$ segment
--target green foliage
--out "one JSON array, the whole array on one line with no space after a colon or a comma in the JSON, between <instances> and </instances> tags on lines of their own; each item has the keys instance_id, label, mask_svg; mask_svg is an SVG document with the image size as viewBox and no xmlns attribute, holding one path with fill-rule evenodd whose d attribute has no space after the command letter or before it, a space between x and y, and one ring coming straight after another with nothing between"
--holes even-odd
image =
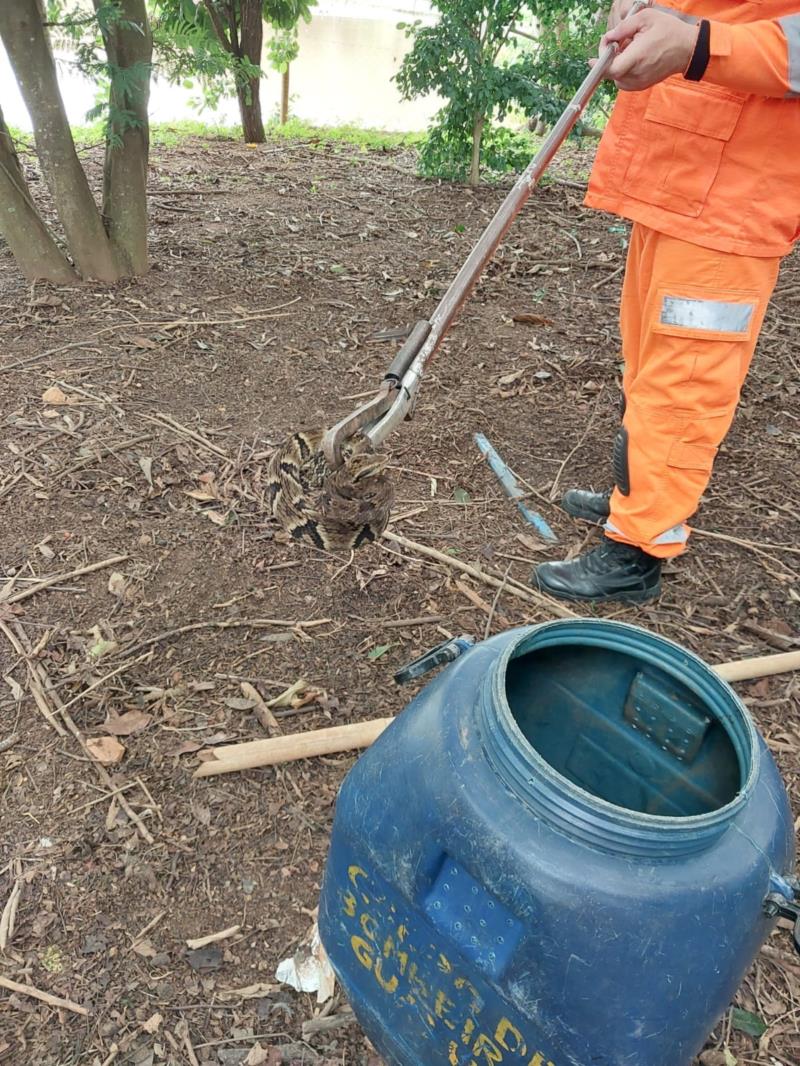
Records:
<instances>
[{"instance_id":1,"label":"green foliage","mask_svg":"<svg viewBox=\"0 0 800 1066\"><path fill-rule=\"evenodd\" d=\"M414 43L395 80L406 100L435 92L447 101L435 118L420 155L421 172L457 180L478 177L473 162L473 148L477 140L482 167L493 172L519 169L529 161L529 138L502 125L508 116L540 116L549 124L556 120L587 73L587 58L593 54L601 32L598 17L599 0L433 0L439 15L436 25L400 24ZM514 32L519 23L533 19L539 24L535 42Z\"/></svg>"},{"instance_id":2,"label":"green foliage","mask_svg":"<svg viewBox=\"0 0 800 1066\"><path fill-rule=\"evenodd\" d=\"M47 0L46 16L51 37L54 43L68 46L74 54L76 64L82 73L92 80L97 89L96 102L87 114L87 123L104 122L103 134L112 147L119 147L126 130L139 128L142 124L136 115L136 105L148 88L151 72L151 63L136 63L124 68L110 62L105 52L105 40L116 30L128 30L144 34L148 28L123 17L119 0L100 0L92 11L72 0Z\"/></svg>"},{"instance_id":3,"label":"green foliage","mask_svg":"<svg viewBox=\"0 0 800 1066\"><path fill-rule=\"evenodd\" d=\"M242 13L239 0L151 0L154 41L161 65L171 82L191 87L197 84L201 93L199 106L216 107L221 97L246 87L261 74L261 67L243 53L241 38ZM266 47L270 65L281 72L298 54L297 25L300 20L309 21L316 0L262 0L262 16L274 32Z\"/></svg>"}]
</instances>

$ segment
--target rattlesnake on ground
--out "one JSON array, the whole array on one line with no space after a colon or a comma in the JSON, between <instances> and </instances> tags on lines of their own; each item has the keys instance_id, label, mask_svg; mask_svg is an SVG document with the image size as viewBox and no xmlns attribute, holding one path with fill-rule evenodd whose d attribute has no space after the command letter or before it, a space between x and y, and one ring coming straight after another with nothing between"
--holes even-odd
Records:
<instances>
[{"instance_id":1,"label":"rattlesnake on ground","mask_svg":"<svg viewBox=\"0 0 800 1066\"><path fill-rule=\"evenodd\" d=\"M350 439L343 448L344 462L340 468L330 472L321 451L323 430L294 433L271 457L267 473L267 500L275 519L296 539L306 538L317 547L329 550L355 549L367 542L377 540L386 528L394 500L393 485L384 473L388 457L375 451L370 441L360 435Z\"/></svg>"}]
</instances>

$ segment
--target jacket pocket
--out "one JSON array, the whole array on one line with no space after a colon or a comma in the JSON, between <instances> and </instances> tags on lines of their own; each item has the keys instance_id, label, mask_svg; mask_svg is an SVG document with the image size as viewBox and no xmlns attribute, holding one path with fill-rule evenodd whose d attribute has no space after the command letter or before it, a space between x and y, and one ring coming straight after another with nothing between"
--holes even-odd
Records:
<instances>
[{"instance_id":1,"label":"jacket pocket","mask_svg":"<svg viewBox=\"0 0 800 1066\"><path fill-rule=\"evenodd\" d=\"M739 121L746 97L716 87L692 85L676 77L651 89L641 128L641 139L623 183L625 193L639 200L688 217L696 217L701 213L719 171L726 143L731 139Z\"/></svg>"}]
</instances>

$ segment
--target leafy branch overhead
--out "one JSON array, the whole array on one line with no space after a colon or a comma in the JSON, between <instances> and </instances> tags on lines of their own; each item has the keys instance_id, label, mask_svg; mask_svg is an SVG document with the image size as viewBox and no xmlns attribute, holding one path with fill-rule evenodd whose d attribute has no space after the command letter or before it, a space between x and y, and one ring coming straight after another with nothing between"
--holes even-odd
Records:
<instances>
[{"instance_id":1,"label":"leafy branch overhead","mask_svg":"<svg viewBox=\"0 0 800 1066\"><path fill-rule=\"evenodd\" d=\"M528 141L506 123L516 113L519 118L538 116L548 123L554 121L587 73L587 58L594 53L600 34L600 8L597 0L433 0L439 18L435 24L400 24L414 43L395 80L406 99L435 93L446 101L433 122L419 159L423 173L478 183L481 167L497 173L526 165L530 152Z\"/></svg>"},{"instance_id":2,"label":"leafy branch overhead","mask_svg":"<svg viewBox=\"0 0 800 1066\"><path fill-rule=\"evenodd\" d=\"M238 98L245 141L263 143L265 134L260 102L261 63L264 46L263 23L267 23L274 31L267 43L267 53L271 66L283 72L298 54L297 27L300 20L310 21L312 8L317 0L152 0L154 36L159 57L173 81L199 80L207 104L213 106L224 93L234 90Z\"/></svg>"}]
</instances>

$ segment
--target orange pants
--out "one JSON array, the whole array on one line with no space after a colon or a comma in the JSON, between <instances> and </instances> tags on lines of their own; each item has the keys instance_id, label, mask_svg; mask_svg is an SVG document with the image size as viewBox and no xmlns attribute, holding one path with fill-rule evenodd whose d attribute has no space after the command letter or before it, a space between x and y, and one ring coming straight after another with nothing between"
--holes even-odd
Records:
<instances>
[{"instance_id":1,"label":"orange pants","mask_svg":"<svg viewBox=\"0 0 800 1066\"><path fill-rule=\"evenodd\" d=\"M636 224L633 228L624 285L621 312L626 410L622 429L615 445L615 472L617 483L605 532L613 539L638 546L653 556L667 558L681 554L690 533L685 521L695 512L708 483L717 449L729 430L778 273L780 259L749 257L702 248Z\"/></svg>"}]
</instances>

